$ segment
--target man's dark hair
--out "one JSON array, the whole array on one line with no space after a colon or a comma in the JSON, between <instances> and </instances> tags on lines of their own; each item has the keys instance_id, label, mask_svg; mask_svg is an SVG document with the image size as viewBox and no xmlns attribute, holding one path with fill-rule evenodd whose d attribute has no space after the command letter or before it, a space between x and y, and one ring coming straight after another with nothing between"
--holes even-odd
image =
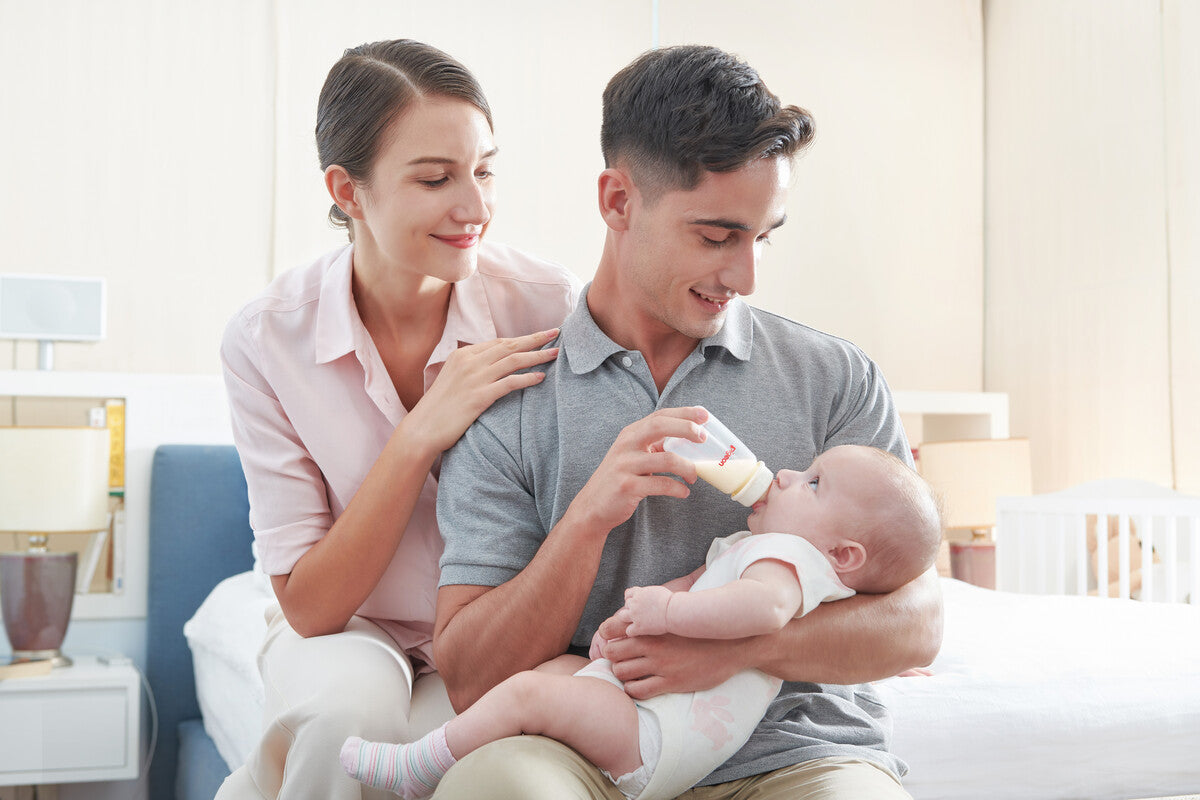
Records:
<instances>
[{"instance_id":1,"label":"man's dark hair","mask_svg":"<svg viewBox=\"0 0 1200 800\"><path fill-rule=\"evenodd\" d=\"M630 169L640 190L653 198L666 190L696 188L705 171L720 172L735 171L760 158L795 156L811 142L814 134L814 120L808 112L794 105L785 106L765 85L756 71L740 58L711 46L686 45L647 51L611 78L604 92L601 146L607 168L621 164Z\"/></svg>"}]
</instances>

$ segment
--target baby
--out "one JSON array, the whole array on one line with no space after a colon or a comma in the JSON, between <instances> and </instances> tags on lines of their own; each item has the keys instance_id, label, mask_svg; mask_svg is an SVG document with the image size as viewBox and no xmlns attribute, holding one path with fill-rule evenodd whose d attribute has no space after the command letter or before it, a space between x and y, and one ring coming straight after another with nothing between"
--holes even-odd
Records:
<instances>
[{"instance_id":1,"label":"baby","mask_svg":"<svg viewBox=\"0 0 1200 800\"><path fill-rule=\"evenodd\" d=\"M695 638L739 638L773 632L824 602L846 598L857 592L887 593L918 577L933 564L942 534L938 508L927 485L904 463L886 451L860 446L838 446L820 455L804 473L781 469L764 498L754 505L746 530L714 541L702 569L662 586L634 587L625 593L625 604L614 616L628 636L670 634ZM413 744L370 743L351 736L342 748L341 763L351 777L409 798L428 797L455 761L491 741L520 734L541 734L570 746L602 770L627 797L640 800L677 797L743 746L783 682L756 670L742 671L715 688L695 693L665 694L641 702L630 698L602 655L605 643L597 634L592 643L592 662L567 654L502 682L457 717Z\"/></svg>"}]
</instances>

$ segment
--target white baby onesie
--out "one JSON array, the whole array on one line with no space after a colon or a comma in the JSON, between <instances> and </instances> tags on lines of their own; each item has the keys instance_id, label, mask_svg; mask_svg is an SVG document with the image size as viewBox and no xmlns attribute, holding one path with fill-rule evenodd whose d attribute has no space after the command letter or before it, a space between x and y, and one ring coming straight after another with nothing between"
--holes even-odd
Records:
<instances>
[{"instance_id":1,"label":"white baby onesie","mask_svg":"<svg viewBox=\"0 0 1200 800\"><path fill-rule=\"evenodd\" d=\"M639 724L639 746L643 764L637 771L618 777L608 776L630 800L666 800L680 795L723 763L743 746L780 690L782 681L755 669L740 672L714 688L698 692L665 694L645 701L637 701ZM795 617L805 615L820 603L853 596L854 591L843 585L827 559L808 541L797 535L772 533L753 535L747 530L713 541L706 559L706 570L689 591L697 591L717 587L738 579L753 562L771 558L791 564L796 570L803 591L802 605ZM599 658L574 674L604 679L623 689L622 684L612 673L609 660Z\"/></svg>"}]
</instances>

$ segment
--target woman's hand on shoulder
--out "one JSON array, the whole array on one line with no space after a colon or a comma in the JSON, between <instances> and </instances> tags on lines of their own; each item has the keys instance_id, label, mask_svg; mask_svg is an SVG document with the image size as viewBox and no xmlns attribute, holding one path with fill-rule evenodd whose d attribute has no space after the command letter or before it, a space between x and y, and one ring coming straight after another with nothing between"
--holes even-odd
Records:
<instances>
[{"instance_id":1,"label":"woman's hand on shoulder","mask_svg":"<svg viewBox=\"0 0 1200 800\"><path fill-rule=\"evenodd\" d=\"M558 328L516 337L502 338L480 344L464 346L451 353L437 378L407 418L412 427L410 435L419 437L438 453L453 445L479 416L498 399L509 392L535 385L544 379L546 373L538 371L524 372L518 371L555 360L559 351L558 347L540 349L558 335Z\"/></svg>"}]
</instances>

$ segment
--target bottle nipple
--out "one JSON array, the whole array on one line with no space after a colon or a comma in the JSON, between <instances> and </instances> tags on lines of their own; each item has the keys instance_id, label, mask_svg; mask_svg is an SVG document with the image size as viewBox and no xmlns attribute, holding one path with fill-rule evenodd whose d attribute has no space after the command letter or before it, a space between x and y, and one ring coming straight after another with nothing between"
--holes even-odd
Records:
<instances>
[{"instance_id":1,"label":"bottle nipple","mask_svg":"<svg viewBox=\"0 0 1200 800\"><path fill-rule=\"evenodd\" d=\"M731 498L746 507L751 507L765 496L774 478L772 471L760 460L756 465L754 472L741 487L731 494Z\"/></svg>"}]
</instances>

